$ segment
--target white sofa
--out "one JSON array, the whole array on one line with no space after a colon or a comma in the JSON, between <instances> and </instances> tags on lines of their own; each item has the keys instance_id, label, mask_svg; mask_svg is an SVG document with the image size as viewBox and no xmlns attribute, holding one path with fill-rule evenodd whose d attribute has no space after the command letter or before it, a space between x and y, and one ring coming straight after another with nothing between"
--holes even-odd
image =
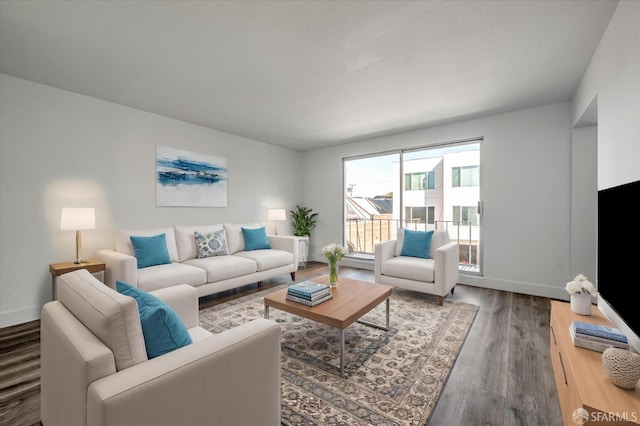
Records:
<instances>
[{"instance_id":1,"label":"white sofa","mask_svg":"<svg viewBox=\"0 0 640 426\"><path fill-rule=\"evenodd\" d=\"M435 231L432 237L430 248L430 254L428 259L424 258L405 256L401 256L403 241L403 230L399 230L398 239L376 244L374 267L375 282L413 291L436 295L440 305L444 305L444 298L449 292L453 293L458 280L459 248L457 242L450 242L448 233L444 231Z\"/></svg>"},{"instance_id":2,"label":"white sofa","mask_svg":"<svg viewBox=\"0 0 640 426\"><path fill-rule=\"evenodd\" d=\"M107 287L84 269L59 276L58 300L46 303L42 309L41 330L41 422L46 426L60 426L223 425L280 425L281 389L280 351L281 329L274 321L257 319L215 335L199 326L197 290L187 285L180 285L150 293L172 306L192 338L192 343L148 360L136 299Z\"/></svg>"},{"instance_id":3,"label":"white sofa","mask_svg":"<svg viewBox=\"0 0 640 426\"><path fill-rule=\"evenodd\" d=\"M98 250L97 258L106 264L105 284L113 288L118 280L148 291L152 291L181 284L189 284L195 288L199 297L205 296L287 274L294 280L298 265L298 240L291 236L281 236L269 235L268 239L271 249L245 251L244 237L242 231L242 227L253 229L263 227L257 223L249 224L227 224L192 226L178 226L162 228L130 230L117 230L115 240L115 248ZM165 233L171 263L151 266L139 269L130 236L153 236ZM224 228L229 255L199 258L194 232L210 233Z\"/></svg>"}]
</instances>

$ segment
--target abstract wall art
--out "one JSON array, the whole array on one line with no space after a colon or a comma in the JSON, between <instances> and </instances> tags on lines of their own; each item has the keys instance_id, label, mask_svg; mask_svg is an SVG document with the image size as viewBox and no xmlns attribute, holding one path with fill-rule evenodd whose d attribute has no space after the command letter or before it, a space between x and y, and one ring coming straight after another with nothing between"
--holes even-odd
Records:
<instances>
[{"instance_id":1,"label":"abstract wall art","mask_svg":"<svg viewBox=\"0 0 640 426\"><path fill-rule=\"evenodd\" d=\"M227 207L227 191L228 171L226 158L202 154L161 146L156 146L156 206Z\"/></svg>"}]
</instances>

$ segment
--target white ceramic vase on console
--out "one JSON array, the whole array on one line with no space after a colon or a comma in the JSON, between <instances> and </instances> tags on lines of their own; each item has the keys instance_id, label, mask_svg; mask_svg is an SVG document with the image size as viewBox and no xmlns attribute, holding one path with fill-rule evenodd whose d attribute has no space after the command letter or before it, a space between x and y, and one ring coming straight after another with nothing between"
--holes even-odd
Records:
<instances>
[{"instance_id":1,"label":"white ceramic vase on console","mask_svg":"<svg viewBox=\"0 0 640 426\"><path fill-rule=\"evenodd\" d=\"M588 293L573 293L570 297L571 310L576 313L580 315L590 315L591 313L592 296Z\"/></svg>"}]
</instances>

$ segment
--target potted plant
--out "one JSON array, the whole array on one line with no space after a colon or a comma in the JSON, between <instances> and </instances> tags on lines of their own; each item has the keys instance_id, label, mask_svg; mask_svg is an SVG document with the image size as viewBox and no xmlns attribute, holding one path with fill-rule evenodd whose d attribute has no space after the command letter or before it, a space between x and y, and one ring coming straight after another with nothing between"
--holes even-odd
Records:
<instances>
[{"instance_id":1,"label":"potted plant","mask_svg":"<svg viewBox=\"0 0 640 426\"><path fill-rule=\"evenodd\" d=\"M296 211L290 211L291 216L293 219L294 231L294 235L303 237L305 236L309 236L312 229L315 227L316 221L317 212L313 212L311 208L303 207L296 205Z\"/></svg>"}]
</instances>

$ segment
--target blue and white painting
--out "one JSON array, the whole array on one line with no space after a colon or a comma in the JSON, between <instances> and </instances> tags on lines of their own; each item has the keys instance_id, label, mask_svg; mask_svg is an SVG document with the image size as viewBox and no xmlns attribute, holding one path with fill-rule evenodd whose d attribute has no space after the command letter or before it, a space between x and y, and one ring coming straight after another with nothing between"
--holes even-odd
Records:
<instances>
[{"instance_id":1,"label":"blue and white painting","mask_svg":"<svg viewBox=\"0 0 640 426\"><path fill-rule=\"evenodd\" d=\"M201 154L167 147L156 146L156 206L163 206L227 207L227 191L228 171L226 158Z\"/></svg>"}]
</instances>

